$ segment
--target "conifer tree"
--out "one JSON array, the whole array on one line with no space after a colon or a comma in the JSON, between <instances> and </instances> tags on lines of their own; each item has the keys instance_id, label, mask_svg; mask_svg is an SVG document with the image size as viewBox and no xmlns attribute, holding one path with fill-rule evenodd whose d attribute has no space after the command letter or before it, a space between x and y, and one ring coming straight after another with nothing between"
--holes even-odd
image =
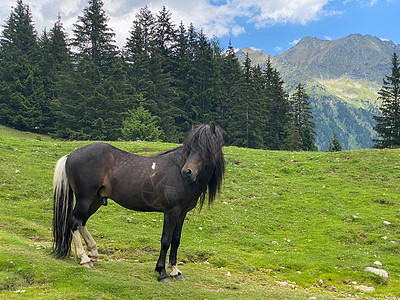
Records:
<instances>
[{"instance_id":1,"label":"conifer tree","mask_svg":"<svg viewBox=\"0 0 400 300\"><path fill-rule=\"evenodd\" d=\"M123 61L118 56L117 48L114 43L114 34L107 24L108 19L102 7L104 3L100 0L89 0L89 5L83 11L83 15L78 17L78 22L75 26L74 31L73 46L77 49L74 67L63 79L57 87L58 98L54 102L57 113L56 131L57 135L69 138L80 139L99 139L116 140L120 135L121 125L128 109L137 103L137 95L127 82Z\"/></svg>"},{"instance_id":2,"label":"conifer tree","mask_svg":"<svg viewBox=\"0 0 400 300\"><path fill-rule=\"evenodd\" d=\"M190 105L189 109L186 105L189 101L191 90L191 86L190 82L192 81L190 77L191 75L192 63L191 58L189 54L189 50L188 33L182 21L178 32L177 39L176 56L173 62L174 68L173 66L172 72L174 79L174 84L176 88L177 94L177 105L181 110L181 114L175 118L176 123L180 131L186 132L190 129L192 122L189 116L192 111Z\"/></svg>"},{"instance_id":3,"label":"conifer tree","mask_svg":"<svg viewBox=\"0 0 400 300\"><path fill-rule=\"evenodd\" d=\"M264 142L267 149L276 150L291 150L292 146L290 144L291 140L289 139L291 131L292 122L291 113L291 106L289 102L288 97L283 88L283 82L277 70L273 68L270 59L268 59L265 70L263 72L265 80L265 86L264 93L266 109L268 113L268 121L264 130Z\"/></svg>"},{"instance_id":4,"label":"conifer tree","mask_svg":"<svg viewBox=\"0 0 400 300\"><path fill-rule=\"evenodd\" d=\"M212 72L213 73L209 74L208 80L210 84L208 89L206 93L207 93L209 99L210 107L209 111L205 115L204 122L208 123L212 121L216 122L223 127L223 121L224 111L223 111L225 100L225 92L223 75L224 71L225 59L225 54L222 47L217 39L213 38L215 39L210 40L210 44L212 51Z\"/></svg>"},{"instance_id":5,"label":"conifer tree","mask_svg":"<svg viewBox=\"0 0 400 300\"><path fill-rule=\"evenodd\" d=\"M56 88L59 81L65 79L65 74L69 72L73 67L71 52L68 45L67 36L64 30L61 20L60 14L57 21L48 34L45 30L39 42L41 56L40 57L40 73L43 79L44 88L47 101L50 103L50 107L47 107L46 113L48 117L47 131L51 131L54 132L55 113L53 109L53 100L57 98L57 93Z\"/></svg>"},{"instance_id":6,"label":"conifer tree","mask_svg":"<svg viewBox=\"0 0 400 300\"><path fill-rule=\"evenodd\" d=\"M145 5L140 11L133 22L130 34L124 47L124 60L128 63L127 68L131 83L138 93L142 93L147 100L147 103L144 103L145 107L151 111L154 111L155 102L148 103L153 100L148 97L149 90L153 89L153 83L151 79L150 65L151 55L153 51L154 43L154 34L156 21L154 16L149 9Z\"/></svg>"},{"instance_id":7,"label":"conifer tree","mask_svg":"<svg viewBox=\"0 0 400 300\"><path fill-rule=\"evenodd\" d=\"M400 72L400 63L397 54L393 52L392 61L391 75L387 76L383 79L383 84L378 94L379 94L378 99L382 101L380 109L382 116L373 116L376 122L375 130L378 134L378 139L373 140L375 143L374 148L385 148L400 147Z\"/></svg>"},{"instance_id":8,"label":"conifer tree","mask_svg":"<svg viewBox=\"0 0 400 300\"><path fill-rule=\"evenodd\" d=\"M169 11L164 5L162 9L156 17L155 36L155 40L156 46L161 52L164 58L171 58L176 55L177 37L177 31L172 21L172 15L170 11ZM170 63L167 59L166 62Z\"/></svg>"},{"instance_id":9,"label":"conifer tree","mask_svg":"<svg viewBox=\"0 0 400 300\"><path fill-rule=\"evenodd\" d=\"M107 23L109 19L108 19L103 8L104 4L102 0L89 0L88 6L84 8L82 16L78 16L78 22L74 24L74 37L72 41L72 45L77 48L80 59L89 59L104 75L107 74L108 68L112 68L111 64L115 63L115 58L117 54L117 47L115 44L115 35Z\"/></svg>"},{"instance_id":10,"label":"conifer tree","mask_svg":"<svg viewBox=\"0 0 400 300\"><path fill-rule=\"evenodd\" d=\"M303 85L299 83L296 88L295 92L293 94L290 98L292 105L293 115L294 129L296 132L295 136L300 140L298 142L301 150L310 151L315 151L318 149L315 145L315 138L316 134L315 130L316 124L310 120L313 118L311 108L309 101L309 97L305 91Z\"/></svg>"},{"instance_id":11,"label":"conifer tree","mask_svg":"<svg viewBox=\"0 0 400 300\"><path fill-rule=\"evenodd\" d=\"M122 139L130 141L134 140L153 141L158 141L163 133L157 125L156 126L158 117L152 116L149 111L144 109L143 106L140 106L136 109L129 110L129 114L127 118L123 121L122 134Z\"/></svg>"},{"instance_id":12,"label":"conifer tree","mask_svg":"<svg viewBox=\"0 0 400 300\"><path fill-rule=\"evenodd\" d=\"M333 137L331 141L328 145L327 150L329 152L337 152L342 151L342 146L337 136L336 132L335 132Z\"/></svg>"},{"instance_id":13,"label":"conifer tree","mask_svg":"<svg viewBox=\"0 0 400 300\"><path fill-rule=\"evenodd\" d=\"M170 13L164 8L157 19L145 5L136 16L130 35L125 46L125 56L128 63L128 73L132 75L131 80L133 81L137 80L140 84L136 85L138 92L143 94L144 100L142 104L144 108L148 110L154 115L160 117L158 124L164 132L163 140L173 142L180 138L180 135L175 124L175 120L180 114L179 108L175 105L178 101L177 93L173 83L173 79L170 69L170 46L176 43L171 41L172 35L168 28L173 27L170 18Z\"/></svg>"},{"instance_id":14,"label":"conifer tree","mask_svg":"<svg viewBox=\"0 0 400 300\"><path fill-rule=\"evenodd\" d=\"M49 70L50 76L57 76L58 73L68 68L71 68L72 60L72 55L69 44L69 41L62 24L60 14L57 21L53 27L50 31L48 36L49 40L49 55L47 58L48 62L50 65Z\"/></svg>"},{"instance_id":15,"label":"conifer tree","mask_svg":"<svg viewBox=\"0 0 400 300\"><path fill-rule=\"evenodd\" d=\"M245 78L243 70L236 56L233 48L230 42L224 58L224 62L222 72L222 85L223 97L222 109L223 115L222 124L226 131L226 137L227 144L242 147L246 146L246 104L244 100L244 84Z\"/></svg>"},{"instance_id":16,"label":"conifer tree","mask_svg":"<svg viewBox=\"0 0 400 300\"><path fill-rule=\"evenodd\" d=\"M261 69L259 66L251 67L251 61L247 53L244 63L245 87L245 94L246 124L246 147L251 148L263 148L262 131L265 124L264 120L265 114L263 117L262 108L262 90L263 82Z\"/></svg>"},{"instance_id":17,"label":"conifer tree","mask_svg":"<svg viewBox=\"0 0 400 300\"><path fill-rule=\"evenodd\" d=\"M197 42L195 48L192 75L192 82L193 92L192 97L194 106L196 111L196 115L193 119L194 122L201 123L206 123L212 121L215 116L214 88L215 86L215 63L214 52L211 44L205 35L203 31L200 31L197 36Z\"/></svg>"},{"instance_id":18,"label":"conifer tree","mask_svg":"<svg viewBox=\"0 0 400 300\"><path fill-rule=\"evenodd\" d=\"M39 52L37 38L37 34L34 28L31 11L28 5L24 4L22 0L18 0L9 17L4 26L0 42L0 109L1 113L0 122L5 125L12 126L18 129L36 131L45 131L46 122L43 111L48 107L45 96L43 84L38 74L38 64Z\"/></svg>"}]
</instances>

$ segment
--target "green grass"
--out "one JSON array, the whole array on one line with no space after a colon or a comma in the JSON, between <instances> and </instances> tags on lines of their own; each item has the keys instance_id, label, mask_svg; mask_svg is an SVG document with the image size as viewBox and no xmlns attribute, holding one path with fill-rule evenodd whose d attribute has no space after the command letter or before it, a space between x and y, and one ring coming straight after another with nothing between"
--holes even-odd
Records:
<instances>
[{"instance_id":1,"label":"green grass","mask_svg":"<svg viewBox=\"0 0 400 300\"><path fill-rule=\"evenodd\" d=\"M400 172L400 150L363 150L334 153L310 152L281 152L224 147L227 166L222 192L212 207L190 212L185 222L178 259L185 264L180 268L187 281L167 285L158 283L154 268L158 256L163 214L128 211L111 201L89 220L88 228L98 245L102 261L96 263L94 269L81 268L72 257L62 260L51 257L52 191L52 178L54 166L58 158L89 142L63 142L39 135L19 132L0 126L0 299L53 299L143 299L310 299L332 299L354 297L361 299L393 298L400 295ZM172 144L141 142L112 142L114 146L143 155L150 155L176 146ZM364 271L365 266L373 266L374 261L380 261L389 275L388 281ZM354 282L358 285L374 286L376 290L369 293L356 291ZM324 284L317 284L321 278Z\"/></svg>"}]
</instances>

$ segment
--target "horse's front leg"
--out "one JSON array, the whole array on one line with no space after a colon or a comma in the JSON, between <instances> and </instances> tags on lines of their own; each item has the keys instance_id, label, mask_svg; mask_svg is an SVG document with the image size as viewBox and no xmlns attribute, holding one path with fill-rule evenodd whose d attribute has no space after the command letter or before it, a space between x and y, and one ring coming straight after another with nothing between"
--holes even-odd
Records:
<instances>
[{"instance_id":1,"label":"horse's front leg","mask_svg":"<svg viewBox=\"0 0 400 300\"><path fill-rule=\"evenodd\" d=\"M170 276L171 276L177 280L183 281L184 279L180 270L178 269L177 264L177 251L180 244L181 235L183 224L186 214L182 215L184 216L181 216L177 223L172 237L170 254L169 259L169 267L171 270Z\"/></svg>"},{"instance_id":2,"label":"horse's front leg","mask_svg":"<svg viewBox=\"0 0 400 300\"><path fill-rule=\"evenodd\" d=\"M165 283L170 283L171 281L165 269L165 264L167 252L170 246L174 230L178 221L178 217L174 214L166 212L164 214L164 222L162 235L161 242L161 248L159 258L156 265L155 271L159 272L158 281Z\"/></svg>"}]
</instances>

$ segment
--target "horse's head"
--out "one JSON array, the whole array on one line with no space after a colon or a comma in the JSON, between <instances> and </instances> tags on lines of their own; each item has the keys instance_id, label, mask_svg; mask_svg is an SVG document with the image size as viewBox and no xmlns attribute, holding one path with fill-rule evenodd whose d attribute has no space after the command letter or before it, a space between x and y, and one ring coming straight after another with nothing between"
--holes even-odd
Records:
<instances>
[{"instance_id":1,"label":"horse's head","mask_svg":"<svg viewBox=\"0 0 400 300\"><path fill-rule=\"evenodd\" d=\"M181 171L183 178L190 182L195 182L200 172L204 168L202 160L201 160L199 152L195 151L191 151L188 155L186 162Z\"/></svg>"},{"instance_id":2,"label":"horse's head","mask_svg":"<svg viewBox=\"0 0 400 300\"><path fill-rule=\"evenodd\" d=\"M223 137L220 130L214 123L210 125L200 125L193 127L186 137L183 146L183 151L186 161L181 171L183 177L190 182L200 181L204 181L208 182L213 174L217 164L223 163L223 155L222 151L223 141Z\"/></svg>"}]
</instances>

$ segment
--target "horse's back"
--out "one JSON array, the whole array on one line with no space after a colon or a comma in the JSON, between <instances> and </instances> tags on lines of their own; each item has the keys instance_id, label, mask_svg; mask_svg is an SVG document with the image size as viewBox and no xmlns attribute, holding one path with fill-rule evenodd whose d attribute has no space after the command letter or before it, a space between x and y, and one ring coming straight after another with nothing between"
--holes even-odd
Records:
<instances>
[{"instance_id":1,"label":"horse's back","mask_svg":"<svg viewBox=\"0 0 400 300\"><path fill-rule=\"evenodd\" d=\"M96 143L93 143L79 148L73 151L69 156L66 165L67 174L70 180L81 183L88 184L100 182L103 174L112 162L114 154L118 149L106 143L100 142Z\"/></svg>"},{"instance_id":2,"label":"horse's back","mask_svg":"<svg viewBox=\"0 0 400 300\"><path fill-rule=\"evenodd\" d=\"M107 143L101 142L94 142L96 143L89 144L76 149L69 155L70 160L71 159L80 159L89 157L100 156L113 151L114 149L118 149L113 146Z\"/></svg>"}]
</instances>

